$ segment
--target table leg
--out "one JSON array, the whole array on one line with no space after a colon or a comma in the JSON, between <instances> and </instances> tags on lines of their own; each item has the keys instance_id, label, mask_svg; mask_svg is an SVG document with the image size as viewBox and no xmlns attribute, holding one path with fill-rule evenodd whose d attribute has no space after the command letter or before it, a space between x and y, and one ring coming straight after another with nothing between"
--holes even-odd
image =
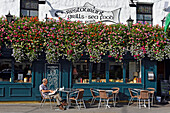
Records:
<instances>
[{"instance_id":1,"label":"table leg","mask_svg":"<svg viewBox=\"0 0 170 113\"><path fill-rule=\"evenodd\" d=\"M68 106L67 104L67 109L69 109L70 104L69 97L69 93L67 93L67 100Z\"/></svg>"}]
</instances>

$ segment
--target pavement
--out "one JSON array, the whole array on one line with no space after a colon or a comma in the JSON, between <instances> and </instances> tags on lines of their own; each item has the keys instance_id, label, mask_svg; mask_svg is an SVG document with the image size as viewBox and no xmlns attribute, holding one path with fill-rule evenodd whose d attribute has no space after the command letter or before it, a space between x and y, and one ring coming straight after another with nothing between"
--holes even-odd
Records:
<instances>
[{"instance_id":1,"label":"pavement","mask_svg":"<svg viewBox=\"0 0 170 113\"><path fill-rule=\"evenodd\" d=\"M98 104L97 103L91 106L90 105L89 103L86 103L86 109L82 107L79 111L76 106L72 106L70 109L62 111L58 109L58 108L53 105L53 107L51 110L49 102L48 104L47 102L41 109L39 101L38 103L31 102L27 103L28 102L22 103L15 103L9 102L11 103L0 103L0 113L170 113L170 104L163 105L159 104L153 104L155 105L151 106L151 109L146 108L142 107L141 109L138 108L136 103L133 104L129 106L128 107L127 103L117 103L116 107L113 107L105 109L105 108L104 104L101 108L98 108Z\"/></svg>"}]
</instances>

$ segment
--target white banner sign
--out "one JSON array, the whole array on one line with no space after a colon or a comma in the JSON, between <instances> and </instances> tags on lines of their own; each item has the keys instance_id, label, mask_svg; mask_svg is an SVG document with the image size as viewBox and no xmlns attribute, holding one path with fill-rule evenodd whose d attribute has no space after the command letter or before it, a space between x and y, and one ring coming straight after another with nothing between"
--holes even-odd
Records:
<instances>
[{"instance_id":1,"label":"white banner sign","mask_svg":"<svg viewBox=\"0 0 170 113\"><path fill-rule=\"evenodd\" d=\"M54 9L52 8L50 3L48 2L47 1L48 6L49 4L51 8L50 12L53 17L60 17L64 19L67 19L73 21L80 21L86 23L99 22L97 21L106 22L120 23L120 14L121 8L115 9L117 10L110 11L106 11L98 9L97 9L91 4L87 2L84 6L80 7L75 7L67 9L59 10Z\"/></svg>"}]
</instances>

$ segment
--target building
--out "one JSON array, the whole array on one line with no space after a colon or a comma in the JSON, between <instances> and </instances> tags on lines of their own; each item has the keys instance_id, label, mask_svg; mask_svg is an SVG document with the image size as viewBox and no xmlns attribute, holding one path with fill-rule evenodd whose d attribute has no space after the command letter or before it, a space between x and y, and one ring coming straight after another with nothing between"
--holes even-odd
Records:
<instances>
[{"instance_id":1,"label":"building","mask_svg":"<svg viewBox=\"0 0 170 113\"><path fill-rule=\"evenodd\" d=\"M116 63L114 60L104 56L103 58L103 62L99 63L93 63L89 62L89 58L85 55L78 61L73 63L64 59L60 59L58 63L54 64L48 64L45 60L44 55L40 56L38 60L31 62L16 63L13 57L11 57L12 51L3 47L2 51L4 55L0 57L0 68L1 72L0 85L0 101L21 101L26 100L31 101L36 100L40 100L41 96L38 89L42 79L45 77L48 78L50 84L48 84L50 89L54 89L58 87L73 88L85 88L85 96L87 100L91 96L89 88L106 88L119 87L120 91L121 99L128 99L129 93L127 88L145 88L152 87L160 91L159 83L158 83L160 79L165 79L169 80L170 72L168 68L170 65L170 60L165 60L161 62L153 61L147 58L140 61L136 61L130 54L127 54L124 59L122 63ZM0 11L3 16L7 15L9 11L13 15L18 17L27 16L38 16L40 20L46 19L45 17L58 19L59 16L66 19L83 21L87 23L102 20L107 24L118 23L122 23L126 24L127 19L131 16L135 23L140 21L143 22L147 21L149 23L153 25L157 24L162 25L162 21L167 14L168 6L168 2L163 0L139 0L131 2L128 0L92 0L84 0L82 1L76 0L19 0L1 0L0 3L1 4ZM63 94L61 95L64 97L67 95ZM167 11L163 11L164 8Z\"/></svg>"}]
</instances>

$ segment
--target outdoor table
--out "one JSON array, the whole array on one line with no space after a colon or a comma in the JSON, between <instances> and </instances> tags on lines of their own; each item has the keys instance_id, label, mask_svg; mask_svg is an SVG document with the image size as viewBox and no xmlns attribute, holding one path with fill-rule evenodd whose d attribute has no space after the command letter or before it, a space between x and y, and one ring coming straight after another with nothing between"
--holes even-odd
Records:
<instances>
[{"instance_id":1,"label":"outdoor table","mask_svg":"<svg viewBox=\"0 0 170 113\"><path fill-rule=\"evenodd\" d=\"M69 109L70 104L69 97L70 93L77 91L77 89L68 88L64 88L64 89L58 91L63 92L65 92L67 95L67 100L68 106L67 104L67 109Z\"/></svg>"}]
</instances>

